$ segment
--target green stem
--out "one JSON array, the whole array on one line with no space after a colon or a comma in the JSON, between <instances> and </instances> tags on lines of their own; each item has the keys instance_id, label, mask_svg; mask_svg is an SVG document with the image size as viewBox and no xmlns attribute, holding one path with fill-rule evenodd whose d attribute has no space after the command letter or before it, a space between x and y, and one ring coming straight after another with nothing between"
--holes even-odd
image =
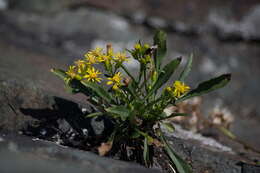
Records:
<instances>
[{"instance_id":1,"label":"green stem","mask_svg":"<svg viewBox=\"0 0 260 173\"><path fill-rule=\"evenodd\" d=\"M148 93L147 80L146 73L146 69L145 67L144 74L144 80L146 93Z\"/></svg>"},{"instance_id":2,"label":"green stem","mask_svg":"<svg viewBox=\"0 0 260 173\"><path fill-rule=\"evenodd\" d=\"M251 146L247 143L237 138L235 134L234 134L229 130L226 128L222 126L217 126L217 127L224 135L237 142L244 146L244 148L249 149L259 154L260 154L260 150L256 149L255 148Z\"/></svg>"},{"instance_id":3,"label":"green stem","mask_svg":"<svg viewBox=\"0 0 260 173\"><path fill-rule=\"evenodd\" d=\"M99 111L104 113L105 112L106 112L104 108L101 106L100 107L100 103L98 103L91 98L86 99L99 110Z\"/></svg>"},{"instance_id":4,"label":"green stem","mask_svg":"<svg viewBox=\"0 0 260 173\"><path fill-rule=\"evenodd\" d=\"M141 81L142 76L143 72L143 69L141 65L140 66L140 70L138 80L138 85Z\"/></svg>"}]
</instances>

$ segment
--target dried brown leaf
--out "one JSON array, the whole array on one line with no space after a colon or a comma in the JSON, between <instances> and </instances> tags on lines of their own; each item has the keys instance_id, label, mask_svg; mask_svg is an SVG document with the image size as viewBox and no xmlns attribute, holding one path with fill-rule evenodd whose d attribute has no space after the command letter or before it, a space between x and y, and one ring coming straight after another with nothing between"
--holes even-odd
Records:
<instances>
[{"instance_id":1,"label":"dried brown leaf","mask_svg":"<svg viewBox=\"0 0 260 173\"><path fill-rule=\"evenodd\" d=\"M107 143L102 143L100 147L98 147L98 152L100 156L105 156L112 148L112 142L105 142Z\"/></svg>"}]
</instances>

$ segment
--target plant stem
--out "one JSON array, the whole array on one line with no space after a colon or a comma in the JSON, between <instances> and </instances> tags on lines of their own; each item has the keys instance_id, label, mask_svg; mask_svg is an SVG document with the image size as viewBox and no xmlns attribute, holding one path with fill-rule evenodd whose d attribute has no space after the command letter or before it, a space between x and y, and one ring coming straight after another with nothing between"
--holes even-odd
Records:
<instances>
[{"instance_id":1,"label":"plant stem","mask_svg":"<svg viewBox=\"0 0 260 173\"><path fill-rule=\"evenodd\" d=\"M204 122L212 126L217 128L220 132L232 140L240 144L246 149L250 149L250 150L255 152L259 154L260 154L260 150L256 149L255 148L251 146L247 143L239 139L238 139L236 135L226 128L220 125L216 125L204 118L202 118Z\"/></svg>"},{"instance_id":2,"label":"plant stem","mask_svg":"<svg viewBox=\"0 0 260 173\"><path fill-rule=\"evenodd\" d=\"M222 126L217 126L215 125L224 135L230 138L230 139L235 141L241 144L245 149L249 149L259 154L260 154L260 150L257 149L251 146L247 143L237 138L237 136L231 132L231 131L226 128Z\"/></svg>"}]
</instances>

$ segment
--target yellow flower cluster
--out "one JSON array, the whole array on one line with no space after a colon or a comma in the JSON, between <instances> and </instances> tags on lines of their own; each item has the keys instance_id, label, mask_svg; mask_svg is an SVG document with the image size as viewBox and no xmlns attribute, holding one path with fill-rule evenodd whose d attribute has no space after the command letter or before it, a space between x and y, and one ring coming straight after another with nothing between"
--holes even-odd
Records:
<instances>
[{"instance_id":1,"label":"yellow flower cluster","mask_svg":"<svg viewBox=\"0 0 260 173\"><path fill-rule=\"evenodd\" d=\"M174 82L172 86L173 87L166 87L166 91L167 91L173 96L176 98L178 98L185 94L186 93L190 90L190 87L184 84L184 82L178 81L178 80Z\"/></svg>"},{"instance_id":2,"label":"yellow flower cluster","mask_svg":"<svg viewBox=\"0 0 260 173\"><path fill-rule=\"evenodd\" d=\"M110 81L107 82L107 85L114 85L111 87L115 90L117 90L121 85L121 78L122 80L121 72L116 73L113 77L106 78Z\"/></svg>"},{"instance_id":3,"label":"yellow flower cluster","mask_svg":"<svg viewBox=\"0 0 260 173\"><path fill-rule=\"evenodd\" d=\"M151 62L151 56L148 50L150 49L150 45L148 44L141 45L140 43L136 43L134 46L134 50L132 50L132 54L134 58L141 62L143 64L147 64Z\"/></svg>"},{"instance_id":4,"label":"yellow flower cluster","mask_svg":"<svg viewBox=\"0 0 260 173\"><path fill-rule=\"evenodd\" d=\"M96 82L100 83L102 80L101 75L102 75L100 71L95 68L94 65L101 63L107 67L111 67L114 65L119 65L119 66L124 62L128 60L128 58L125 52L120 52L114 53L112 46L108 45L106 53L104 53L103 49L98 47L88 52L84 55L86 59L81 59L74 62L75 65L71 65L66 72L68 76L68 81L72 79L81 80L86 80L92 82ZM111 74L113 75L112 77L108 77L107 80L108 80L107 85L112 85L113 90L117 90L122 84L121 85L122 76L120 72L119 72Z\"/></svg>"}]
</instances>

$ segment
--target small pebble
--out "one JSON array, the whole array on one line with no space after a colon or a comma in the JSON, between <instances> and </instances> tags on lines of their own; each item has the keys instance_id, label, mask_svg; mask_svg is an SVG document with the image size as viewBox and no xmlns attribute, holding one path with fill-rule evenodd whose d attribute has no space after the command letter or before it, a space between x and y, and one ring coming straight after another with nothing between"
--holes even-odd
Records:
<instances>
[{"instance_id":1,"label":"small pebble","mask_svg":"<svg viewBox=\"0 0 260 173\"><path fill-rule=\"evenodd\" d=\"M83 108L81 109L82 113L86 113L87 111L87 109L85 108Z\"/></svg>"},{"instance_id":2,"label":"small pebble","mask_svg":"<svg viewBox=\"0 0 260 173\"><path fill-rule=\"evenodd\" d=\"M41 135L45 136L47 133L48 132L44 129L43 129L40 131Z\"/></svg>"},{"instance_id":3,"label":"small pebble","mask_svg":"<svg viewBox=\"0 0 260 173\"><path fill-rule=\"evenodd\" d=\"M88 134L88 130L86 129L81 130L83 131L83 134L87 136Z\"/></svg>"}]
</instances>

